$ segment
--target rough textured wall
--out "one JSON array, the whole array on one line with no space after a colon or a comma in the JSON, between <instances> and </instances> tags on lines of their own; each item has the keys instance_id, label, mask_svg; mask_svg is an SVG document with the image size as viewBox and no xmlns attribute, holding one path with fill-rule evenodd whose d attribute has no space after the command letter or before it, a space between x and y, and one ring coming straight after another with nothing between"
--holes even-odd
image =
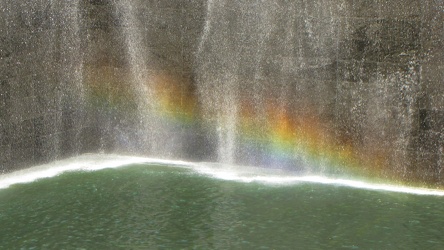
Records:
<instances>
[{"instance_id":1,"label":"rough textured wall","mask_svg":"<svg viewBox=\"0 0 444 250\"><path fill-rule=\"evenodd\" d=\"M417 115L418 129L413 136L414 143L412 165L415 166L417 172L428 172L431 179L443 182L443 175L444 163L443 159L444 153L444 55L444 1L439 0L433 1L420 1L419 5L421 12L420 41L422 54L420 71L421 93L418 102L419 111Z\"/></svg>"},{"instance_id":2,"label":"rough textured wall","mask_svg":"<svg viewBox=\"0 0 444 250\"><path fill-rule=\"evenodd\" d=\"M0 171L8 170L45 162L70 155L81 150L81 134L82 130L81 119L82 115L81 68L81 59L80 20L77 3L55 3L47 1L28 1L24 2L8 1L1 1L0 6L0 144Z\"/></svg>"},{"instance_id":3,"label":"rough textured wall","mask_svg":"<svg viewBox=\"0 0 444 250\"><path fill-rule=\"evenodd\" d=\"M121 150L134 153L142 150L124 149L125 144L118 142L119 127L128 130L137 122L137 117L126 116L116 117L112 108L103 106L115 102L119 105L134 105L134 95L125 100L125 91L129 92L129 72L128 46L122 33L126 27L133 28L122 17L122 12L118 7L118 1L94 0L80 0L78 1L35 1L29 2L1 1L0 7L0 171L9 171L86 152ZM149 46L145 56L149 57L147 68L166 73L190 86L194 46L201 27L204 3L200 1L132 1L136 20L140 25L138 32L143 36L141 46ZM120 100L113 98L113 92L118 92ZM93 84L98 82L103 83L97 89Z\"/></svg>"},{"instance_id":4,"label":"rough textured wall","mask_svg":"<svg viewBox=\"0 0 444 250\"><path fill-rule=\"evenodd\" d=\"M346 151L351 149L358 165L377 168L370 171L382 176L396 175L404 179L419 179L437 183L442 181L442 131L440 104L442 96L439 86L443 85L442 71L443 1L393 1L375 0L301 1L249 1L243 2L221 1L209 1L206 24L197 54L198 62L197 68L199 97L206 104L202 106L202 111L222 121L221 132L215 131L223 148L235 148L234 152L221 152L228 163L249 153L241 153L242 146L232 142L238 140L241 124L242 103L247 100L257 117L267 117L265 104L270 98L277 112L283 110L295 120L299 117L314 118L322 123L322 129L335 146L335 151ZM269 121L262 121L256 123L265 128L260 130L266 135ZM269 137L259 143L268 143Z\"/></svg>"},{"instance_id":5,"label":"rough textured wall","mask_svg":"<svg viewBox=\"0 0 444 250\"><path fill-rule=\"evenodd\" d=\"M437 182L442 181L444 131L443 36L443 0L389 0L247 1L242 3L226 1L191 1L135 0L130 2L111 0L81 0L62 3L51 1L34 1L30 2L2 1L0 5L0 164L2 172L84 152L101 151L119 151L147 153L157 152L161 156L183 158L202 158L192 154L203 152L214 161L215 144L199 126L177 128L165 121L138 127L140 114L133 110L154 109L149 103L137 104L138 93L133 91L140 79L161 79L166 96L180 98L172 104L183 106L179 113L187 109L186 99L199 99L199 84L208 80L220 80L229 73L236 76L236 81L254 90L257 100L264 96L277 97L297 108L294 112L302 116L309 110L325 122L325 130L333 134L337 143L355 146L363 161L367 155L378 156L401 175ZM162 127L145 138L140 138L133 130L148 130ZM234 91L224 88L216 85L213 93L230 95ZM143 140L162 138L162 143L147 147ZM133 72L136 67L148 72L149 77ZM206 108L202 106L192 112L199 113ZM164 154L173 147L175 155Z\"/></svg>"},{"instance_id":6,"label":"rough textured wall","mask_svg":"<svg viewBox=\"0 0 444 250\"><path fill-rule=\"evenodd\" d=\"M200 139L187 140L198 134L194 128L185 128L166 119L166 113L176 117L185 111L187 99L193 99L194 52L203 26L205 14L205 1L146 1L134 0L129 2L125 1L90 1L85 3L86 40L84 70L84 84L89 100L88 115L96 131L92 131L100 149L108 152L113 151L173 158L186 158L191 157L189 152L192 144ZM162 101L171 102L176 108L165 111L157 104Z\"/></svg>"},{"instance_id":7,"label":"rough textured wall","mask_svg":"<svg viewBox=\"0 0 444 250\"><path fill-rule=\"evenodd\" d=\"M442 122L442 89L443 83L442 66L444 58L442 43L444 36L443 28L444 8L443 1L382 1L345 1L352 10L340 16L340 35L337 70L338 82L338 98L342 99L345 106L338 109L346 123L341 126L343 133L364 146L363 154L376 154L389 152L387 163L401 175L434 182L443 182L442 170L444 166L442 161L443 145L442 133L444 126Z\"/></svg>"}]
</instances>

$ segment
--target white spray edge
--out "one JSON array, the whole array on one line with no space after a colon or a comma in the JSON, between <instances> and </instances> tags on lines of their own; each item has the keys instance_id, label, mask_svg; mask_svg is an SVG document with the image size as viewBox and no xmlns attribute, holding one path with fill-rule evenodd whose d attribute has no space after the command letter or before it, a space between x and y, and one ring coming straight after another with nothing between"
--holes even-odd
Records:
<instances>
[{"instance_id":1,"label":"white spray edge","mask_svg":"<svg viewBox=\"0 0 444 250\"><path fill-rule=\"evenodd\" d=\"M197 163L182 161L140 157L105 154L87 154L54 162L2 175L0 175L0 189L5 189L15 184L32 182L39 179L53 177L69 171L93 171L110 168L115 168L127 166L133 164L157 164L174 166L192 169L198 173L215 178L225 180L248 183L255 182L273 185L294 185L303 182L342 186L362 189L422 195L444 196L444 190L438 190L386 184L382 184L353 180L334 178L319 176L304 176L284 175L282 171L273 175L273 170L269 170L261 168L228 166L219 164L207 163Z\"/></svg>"},{"instance_id":2,"label":"white spray edge","mask_svg":"<svg viewBox=\"0 0 444 250\"><path fill-rule=\"evenodd\" d=\"M155 163L169 165L175 165L186 166L191 164L187 162L150 158L126 156L106 154L85 154L83 155L63 160L51 162L51 163L22 170L2 175L0 175L0 189L8 188L10 186L14 184L25 183L32 182L39 179L53 177L69 171L93 171L110 168L116 168L134 164L151 163Z\"/></svg>"}]
</instances>

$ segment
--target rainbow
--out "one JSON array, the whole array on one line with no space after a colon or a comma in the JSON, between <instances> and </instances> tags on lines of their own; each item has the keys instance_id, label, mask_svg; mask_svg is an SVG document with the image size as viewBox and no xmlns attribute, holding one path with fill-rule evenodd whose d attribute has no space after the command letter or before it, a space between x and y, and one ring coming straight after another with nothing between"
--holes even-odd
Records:
<instances>
[{"instance_id":1,"label":"rainbow","mask_svg":"<svg viewBox=\"0 0 444 250\"><path fill-rule=\"evenodd\" d=\"M369 178L376 181L389 180L397 184L437 188L436 184L430 182L418 181L418 178L399 173L395 166L391 165L390 160L393 157L390 150L376 145L370 150L356 145L353 141L346 138L339 138L335 133L333 124L318 117L308 110L302 115L296 115L291 112L290 108L280 107L277 102L270 98L265 101L265 113L259 113L253 108L252 101L245 98L238 101L236 124L237 128L236 135L241 147L245 148L255 156L272 158L279 162L297 162L297 159L301 159L316 170L334 174L355 176L359 178ZM192 126L198 123L214 129L217 125L212 118L202 117L198 99L189 79L162 72L150 75L149 84L154 93L155 102L157 107L155 111L159 117L163 117L181 125ZM109 69L98 71L95 67L95 77L89 82L88 87L92 96L103 101L107 100L115 108L130 109L135 105L134 94L130 93L124 83L129 75L119 76L118 80L101 76L109 74ZM107 83L102 85L104 78ZM114 71L112 75L117 75Z\"/></svg>"}]
</instances>

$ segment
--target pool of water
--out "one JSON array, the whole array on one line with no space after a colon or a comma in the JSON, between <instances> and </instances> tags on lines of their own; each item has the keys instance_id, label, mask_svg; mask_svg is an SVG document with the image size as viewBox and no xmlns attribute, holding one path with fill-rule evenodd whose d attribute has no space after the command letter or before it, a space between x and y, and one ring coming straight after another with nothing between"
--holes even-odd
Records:
<instances>
[{"instance_id":1,"label":"pool of water","mask_svg":"<svg viewBox=\"0 0 444 250\"><path fill-rule=\"evenodd\" d=\"M14 184L0 190L0 249L45 249L49 248L112 249L296 249L442 249L444 245L442 230L444 226L444 197L436 195L420 195L407 192L396 192L384 190L374 190L306 181L295 181L288 183L236 180L225 178L216 178L190 168L173 165L138 163L122 167L89 171L64 172L55 176L28 183Z\"/></svg>"}]
</instances>

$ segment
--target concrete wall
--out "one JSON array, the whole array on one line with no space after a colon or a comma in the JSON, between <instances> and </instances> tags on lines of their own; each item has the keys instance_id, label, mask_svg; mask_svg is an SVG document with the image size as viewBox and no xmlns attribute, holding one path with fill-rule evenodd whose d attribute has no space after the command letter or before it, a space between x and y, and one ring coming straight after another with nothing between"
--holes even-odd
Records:
<instances>
[{"instance_id":1,"label":"concrete wall","mask_svg":"<svg viewBox=\"0 0 444 250\"><path fill-rule=\"evenodd\" d=\"M221 105L228 109L232 103L224 104L225 100L217 101L222 92L238 103L253 96L260 98L253 106L260 108L268 97L277 100L295 117L311 116L322 121L326 134L332 135L339 152L343 144L347 148L352 148L360 165L382 165L385 169L380 171L379 176L395 175L437 183L443 181L442 168L442 134L443 124L439 122L442 113L440 105L443 79L441 70L443 57L441 46L443 35L443 1L391 1L377 0L301 1L255 1L241 2L219 1L212 2L211 14L208 19L208 33L198 61L197 73L200 80L197 86L204 85L201 91L212 88L213 92L203 93L200 98L207 99L208 113L216 113ZM230 84L215 84L222 79ZM237 114L220 114L233 117ZM232 125L226 123L226 131Z\"/></svg>"},{"instance_id":2,"label":"concrete wall","mask_svg":"<svg viewBox=\"0 0 444 250\"><path fill-rule=\"evenodd\" d=\"M114 91L128 91L129 86L121 85L128 81L128 51L122 31L125 25L115 1L99 0L81 0L64 3L45 1L36 1L20 3L13 1L1 1L0 6L0 150L0 171L4 172L87 152L122 150L122 145L118 145L114 129L117 124L112 118L109 107L104 107L99 95L109 95ZM203 23L205 3L201 1L162 1L132 1L131 5L136 8L135 15L141 26L139 31L143 36L143 43L149 45L149 58L147 67L153 70L174 72L175 77L185 79L188 86L192 75L193 51ZM107 77L107 85L96 94L91 86ZM121 116L119 122L130 129L135 117L129 118ZM131 102L131 95L128 100L120 100Z\"/></svg>"},{"instance_id":3,"label":"concrete wall","mask_svg":"<svg viewBox=\"0 0 444 250\"><path fill-rule=\"evenodd\" d=\"M189 136L183 127L174 127L156 116L153 94L154 89L150 85L162 85L159 91L168 92L155 94L179 100L174 104L177 108L172 116L184 109L185 102L179 101L192 98L195 50L203 27L206 7L204 1L146 1L134 0L130 2L120 1L85 1L83 9L86 33L84 59L84 85L89 97L88 102L89 123L94 124L95 131L91 131L95 136L101 150L138 154L147 154L156 156L182 159L189 156L183 137Z\"/></svg>"},{"instance_id":4,"label":"concrete wall","mask_svg":"<svg viewBox=\"0 0 444 250\"><path fill-rule=\"evenodd\" d=\"M382 1L344 1L346 8L350 8L352 12L339 12L339 27L340 33L337 70L338 103L346 103L343 107L337 105L340 121L346 121L339 126L345 134L364 146L364 154L372 154L385 151L390 153L389 163L399 174L426 181L440 183L444 181L442 156L443 152L442 93L443 79L442 68L444 57L442 46L444 35L443 29L444 7L443 1Z\"/></svg>"},{"instance_id":5,"label":"concrete wall","mask_svg":"<svg viewBox=\"0 0 444 250\"><path fill-rule=\"evenodd\" d=\"M418 102L419 111L417 115L418 128L417 133L413 134L414 148L413 146L414 154L413 164L418 172L425 171L430 173L432 179L439 180L442 184L444 163L443 159L444 153L444 50L444 1L420 1L418 10L421 10L420 23L421 23L419 37L421 49L420 68L420 73L421 93Z\"/></svg>"},{"instance_id":6,"label":"concrete wall","mask_svg":"<svg viewBox=\"0 0 444 250\"><path fill-rule=\"evenodd\" d=\"M76 4L69 3L54 3L46 1L19 2L11 1L1 1L0 6L0 104L0 172L49 161L60 157L64 157L80 151L81 123L82 111L81 94L79 90L81 82L81 65L82 55L78 56L80 49L80 21Z\"/></svg>"},{"instance_id":7,"label":"concrete wall","mask_svg":"<svg viewBox=\"0 0 444 250\"><path fill-rule=\"evenodd\" d=\"M386 156L388 151L391 156L386 160L401 173L434 182L442 182L444 130L443 37L443 0L402 0L280 1L266 1L269 9L265 14L259 9L229 7L241 3L215 2L224 5L210 13L206 1L200 0L189 1L133 0L131 4L138 24L139 41L147 49L141 50L146 60L146 68L179 80L182 98L195 98L195 76L201 68L216 73L221 67L219 58L211 58L212 48L201 48L205 23L212 18L212 28L219 31L212 38L214 45L225 43L224 56L231 55L241 67L236 72L243 80L261 79L271 85L284 81L292 87L290 99L303 101L298 104L309 103L329 125L326 129L334 133L338 142L352 144L361 149L362 158L367 154ZM86 0L57 3L47 1L17 2L12 0L0 2L0 171L7 171L85 152L123 150L116 137L117 128L131 128L137 117L126 114L115 114L111 102L126 103L134 98L127 85L131 61L128 57L128 40L122 34L128 27L116 0ZM183 145L177 158L188 157L187 147ZM205 138L205 134L193 139L197 147ZM128 99L113 100L113 91ZM254 51L262 47L262 57L258 58ZM265 40L257 42L263 32L268 33ZM206 59L209 66L205 68L201 59ZM240 46L244 49L237 51L232 49ZM98 84L104 80L109 84ZM261 13L267 15L259 19ZM204 57L198 53L208 53Z\"/></svg>"}]
</instances>

